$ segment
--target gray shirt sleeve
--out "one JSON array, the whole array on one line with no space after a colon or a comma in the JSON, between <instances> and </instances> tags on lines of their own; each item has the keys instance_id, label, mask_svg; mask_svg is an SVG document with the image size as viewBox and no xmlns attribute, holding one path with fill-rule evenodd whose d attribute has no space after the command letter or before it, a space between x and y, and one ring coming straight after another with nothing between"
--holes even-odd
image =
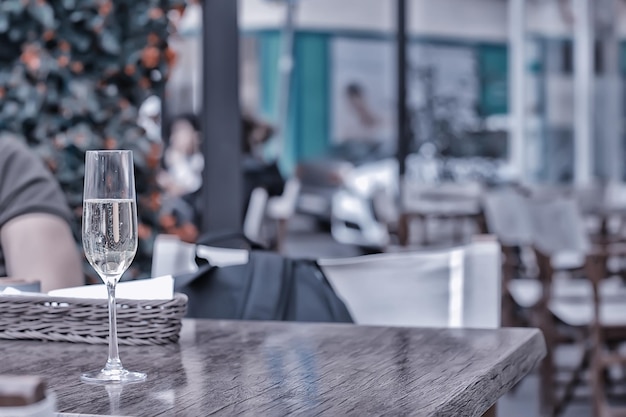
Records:
<instances>
[{"instance_id":1,"label":"gray shirt sleeve","mask_svg":"<svg viewBox=\"0 0 626 417\"><path fill-rule=\"evenodd\" d=\"M32 213L47 213L57 215L70 222L72 217L70 210L64 195L57 181L47 169L40 158L18 139L5 135L0 135L0 228L10 220L21 215Z\"/></svg>"},{"instance_id":2,"label":"gray shirt sleeve","mask_svg":"<svg viewBox=\"0 0 626 417\"><path fill-rule=\"evenodd\" d=\"M56 215L71 223L71 212L64 195L57 181L45 166L42 160L36 155L23 143L19 139L6 135L0 135L0 230L9 221L22 215L34 213L46 213ZM0 244L0 278L7 275L4 253Z\"/></svg>"}]
</instances>

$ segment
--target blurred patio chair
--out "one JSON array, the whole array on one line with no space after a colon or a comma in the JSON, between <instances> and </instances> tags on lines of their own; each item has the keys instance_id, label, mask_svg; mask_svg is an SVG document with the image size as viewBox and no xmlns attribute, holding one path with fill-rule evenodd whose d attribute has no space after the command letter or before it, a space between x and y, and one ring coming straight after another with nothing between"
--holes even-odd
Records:
<instances>
[{"instance_id":1,"label":"blurred patio chair","mask_svg":"<svg viewBox=\"0 0 626 417\"><path fill-rule=\"evenodd\" d=\"M540 291L540 284L530 271L530 265L524 256L532 247L533 237L531 229L531 222L526 204L526 198L515 189L508 187L486 192L483 198L483 208L487 232L496 236L500 244L502 252L502 326L510 326L519 325L527 321L520 318L517 310L518 306L529 310L537 302Z\"/></svg>"},{"instance_id":2,"label":"blurred patio chair","mask_svg":"<svg viewBox=\"0 0 626 417\"><path fill-rule=\"evenodd\" d=\"M176 235L161 234L156 236L153 247L153 251L151 273L151 277L158 277L168 275L175 275L192 272L198 268L195 262L195 244L188 243L181 241Z\"/></svg>"},{"instance_id":3,"label":"blurred patio chair","mask_svg":"<svg viewBox=\"0 0 626 417\"><path fill-rule=\"evenodd\" d=\"M590 369L592 391L595 415L600 417L600 410L605 394L602 386L606 376L603 372L606 363L604 352L607 347L626 340L626 288L620 279L607 278L606 259L613 247L605 245L593 245L585 227L582 215L576 201L570 198L557 198L550 201L532 201L529 205L533 226L533 238L542 290L537 310L539 314L539 325L543 330L547 345L547 355L542 364L541 375L541 388L544 410L551 415L559 415L573 396L574 390L581 381L585 370ZM555 389L556 369L553 352L560 342L568 339L577 343L582 352L582 357L565 387L564 394L558 397ZM560 254L570 254L582 259L587 277L570 280L568 285L557 285L557 276L553 261ZM561 338L564 333L567 339Z\"/></svg>"},{"instance_id":4,"label":"blurred patio chair","mask_svg":"<svg viewBox=\"0 0 626 417\"><path fill-rule=\"evenodd\" d=\"M377 187L372 194L372 207L375 218L386 226L389 234L397 236L400 216L400 210L394 192L388 188L384 187Z\"/></svg>"},{"instance_id":5,"label":"blurred patio chair","mask_svg":"<svg viewBox=\"0 0 626 417\"><path fill-rule=\"evenodd\" d=\"M537 240L552 239L540 230L538 235L533 231L534 225L531 213L531 205L539 201L555 201L556 197L550 200L543 196L539 199L529 198L516 188L508 187L487 192L483 200L483 206L488 232L498 237L503 250L503 313L504 325L516 325L523 324L515 316L513 303L524 309L532 310L540 300L543 291L541 279L539 280L534 246ZM553 296L567 296L584 291L581 287L589 288L585 280L573 280L572 276L582 272L585 261L585 253L565 250L553 254L550 261L552 270L560 274L552 281L551 291ZM575 210L577 206L570 204L568 209Z\"/></svg>"},{"instance_id":6,"label":"blurred patio chair","mask_svg":"<svg viewBox=\"0 0 626 417\"><path fill-rule=\"evenodd\" d=\"M356 323L363 325L441 327L497 328L500 324L500 250L494 238L477 239L469 244L438 251L418 251L376 254L342 259L320 259L318 262L336 292L344 301Z\"/></svg>"},{"instance_id":7,"label":"blurred patio chair","mask_svg":"<svg viewBox=\"0 0 626 417\"><path fill-rule=\"evenodd\" d=\"M171 235L161 234L156 237L154 245L151 275L153 277L158 277L168 275L173 275L173 276L192 273L198 270L198 265L196 261L196 257L202 258L206 260L211 264L217 266L225 266L243 264L248 262L248 250L244 249L222 248L222 247L203 245L198 245L181 241L177 236Z\"/></svg>"},{"instance_id":8,"label":"blurred patio chair","mask_svg":"<svg viewBox=\"0 0 626 417\"><path fill-rule=\"evenodd\" d=\"M480 202L484 187L479 182L463 182L459 183L449 182L434 184L416 183L412 181L404 181L402 196L400 222L398 231L400 243L407 246L410 242L411 227L413 220L419 220L422 228L421 244L427 245L432 244L429 233L429 223L434 220L441 224L449 225L453 227L452 243L459 243L467 236L464 232L464 227L473 222L472 226L477 226L482 212Z\"/></svg>"},{"instance_id":9,"label":"blurred patio chair","mask_svg":"<svg viewBox=\"0 0 626 417\"><path fill-rule=\"evenodd\" d=\"M243 234L250 240L263 244L265 243L264 228L264 222L266 213L266 209L268 201L268 191L261 187L257 187L252 191L244 219L243 224Z\"/></svg>"},{"instance_id":10,"label":"blurred patio chair","mask_svg":"<svg viewBox=\"0 0 626 417\"><path fill-rule=\"evenodd\" d=\"M570 187L560 184L535 184L523 183L525 184L520 184L520 188L528 197L539 200L550 200L556 198L565 197L571 194L570 191Z\"/></svg>"},{"instance_id":11,"label":"blurred patio chair","mask_svg":"<svg viewBox=\"0 0 626 417\"><path fill-rule=\"evenodd\" d=\"M300 181L295 177L291 177L286 183L282 195L278 196L270 197L268 201L265 216L276 223L276 242L275 246L278 252L282 251L287 232L288 222L293 216L295 212L301 186Z\"/></svg>"},{"instance_id":12,"label":"blurred patio chair","mask_svg":"<svg viewBox=\"0 0 626 417\"><path fill-rule=\"evenodd\" d=\"M383 250L388 246L390 239L388 230L386 225L379 221L374 214L372 206L368 200L358 195L356 195L346 190L340 190L334 194L331 205L331 233L334 239L341 243L376 250Z\"/></svg>"}]
</instances>

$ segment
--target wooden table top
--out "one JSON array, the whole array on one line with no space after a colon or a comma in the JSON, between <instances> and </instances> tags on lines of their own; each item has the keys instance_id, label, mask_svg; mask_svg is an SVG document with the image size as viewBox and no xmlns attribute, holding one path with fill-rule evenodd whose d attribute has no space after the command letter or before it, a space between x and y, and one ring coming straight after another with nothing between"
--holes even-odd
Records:
<instances>
[{"instance_id":1,"label":"wooden table top","mask_svg":"<svg viewBox=\"0 0 626 417\"><path fill-rule=\"evenodd\" d=\"M120 356L126 368L149 373L145 383L120 386L88 385L79 380L80 372L101 367L106 360L107 346L33 341L0 341L0 374L27 374L44 376L57 397L58 411L66 413L133 416L284 415L359 415L480 416L536 365L545 353L544 338L537 329L510 329L482 330L373 327L338 324L320 324L186 320L179 344L145 347L121 347Z\"/></svg>"}]
</instances>

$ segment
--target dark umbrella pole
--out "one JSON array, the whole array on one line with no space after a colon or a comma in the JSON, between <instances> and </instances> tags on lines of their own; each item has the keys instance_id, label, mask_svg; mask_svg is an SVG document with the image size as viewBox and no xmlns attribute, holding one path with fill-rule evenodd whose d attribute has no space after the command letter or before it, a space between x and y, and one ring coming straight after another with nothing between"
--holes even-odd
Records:
<instances>
[{"instance_id":1,"label":"dark umbrella pole","mask_svg":"<svg viewBox=\"0 0 626 417\"><path fill-rule=\"evenodd\" d=\"M243 176L241 170L241 118L239 98L239 31L237 19L238 2L230 0L204 0L203 5L203 32L202 115L202 143L205 162L202 191L202 233L238 230L241 225L242 198L243 192Z\"/></svg>"},{"instance_id":2,"label":"dark umbrella pole","mask_svg":"<svg viewBox=\"0 0 626 417\"><path fill-rule=\"evenodd\" d=\"M407 40L406 15L407 7L406 0L397 0L397 11L396 15L397 19L397 41L396 45L397 51L397 126L398 138L397 155L399 170L399 184L402 184L406 170L406 159L409 153L411 144L411 130L409 124L409 119L407 97L407 51L408 47Z\"/></svg>"},{"instance_id":3,"label":"dark umbrella pole","mask_svg":"<svg viewBox=\"0 0 626 417\"><path fill-rule=\"evenodd\" d=\"M398 98L397 107L397 112L398 151L397 153L399 172L400 185L406 172L406 157L408 156L411 146L411 130L409 126L409 115L407 99L407 51L408 47L407 40L406 15L407 7L406 0L397 0L397 5L396 16L397 20L396 24L397 30L396 42L397 94Z\"/></svg>"},{"instance_id":4,"label":"dark umbrella pole","mask_svg":"<svg viewBox=\"0 0 626 417\"><path fill-rule=\"evenodd\" d=\"M407 14L407 7L406 0L397 0L396 21L397 33L396 41L397 52L396 56L397 60L397 124L398 140L397 144L398 176L398 181L400 193L399 204L402 212L402 205L404 189L404 181L406 170L406 159L409 153L411 144L411 130L409 124L409 119L407 97L407 30L406 26ZM401 213L399 229L399 237L400 243L404 245L408 243L408 225L406 216Z\"/></svg>"}]
</instances>

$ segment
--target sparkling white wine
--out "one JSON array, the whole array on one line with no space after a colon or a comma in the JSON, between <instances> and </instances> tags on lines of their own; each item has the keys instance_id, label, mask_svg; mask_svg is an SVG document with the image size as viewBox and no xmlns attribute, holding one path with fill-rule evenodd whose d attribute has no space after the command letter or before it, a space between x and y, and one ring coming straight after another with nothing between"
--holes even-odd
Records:
<instances>
[{"instance_id":1,"label":"sparkling white wine","mask_svg":"<svg viewBox=\"0 0 626 417\"><path fill-rule=\"evenodd\" d=\"M83 205L83 241L84 249L87 259L105 282L118 281L122 274L130 265L135 255L137 247L137 218L135 201L131 199L86 199Z\"/></svg>"}]
</instances>

